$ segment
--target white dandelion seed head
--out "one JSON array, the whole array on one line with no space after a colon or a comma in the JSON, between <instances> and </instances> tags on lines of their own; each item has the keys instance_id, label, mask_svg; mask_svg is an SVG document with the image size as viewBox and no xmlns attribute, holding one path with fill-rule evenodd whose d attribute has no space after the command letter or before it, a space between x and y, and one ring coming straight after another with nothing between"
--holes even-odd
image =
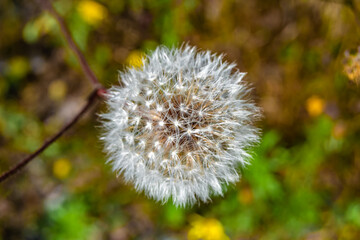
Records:
<instances>
[{"instance_id":1,"label":"white dandelion seed head","mask_svg":"<svg viewBox=\"0 0 360 240\"><path fill-rule=\"evenodd\" d=\"M259 110L248 97L249 89L242 80L245 74L236 70L235 65L224 62L223 57L185 45L180 48L169 49L165 47L159 47L145 59L142 69L130 69L120 73L119 79L125 85L121 87L113 87L109 90L107 98L108 112L102 115L104 132L102 137L108 157L114 171L123 175L126 181L132 183L138 191L144 191L146 195L156 200L165 202L171 199L176 206L192 205L199 200L207 202L211 195L222 195L222 185L236 182L240 179L236 169L239 165L247 165L250 157L248 150L259 138L257 128L253 126L253 122L259 115Z\"/></svg>"}]
</instances>

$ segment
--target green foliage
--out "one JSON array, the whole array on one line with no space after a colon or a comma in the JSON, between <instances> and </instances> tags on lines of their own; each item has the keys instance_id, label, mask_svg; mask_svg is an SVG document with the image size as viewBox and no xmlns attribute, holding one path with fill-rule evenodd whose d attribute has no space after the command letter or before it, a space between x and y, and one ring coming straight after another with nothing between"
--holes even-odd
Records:
<instances>
[{"instance_id":1,"label":"green foliage","mask_svg":"<svg viewBox=\"0 0 360 240\"><path fill-rule=\"evenodd\" d=\"M184 209L175 207L173 204L169 203L165 205L164 206L164 221L165 225L175 229L180 229L184 224L186 220L186 214Z\"/></svg>"},{"instance_id":2,"label":"green foliage","mask_svg":"<svg viewBox=\"0 0 360 240\"><path fill-rule=\"evenodd\" d=\"M360 227L360 205L359 201L357 202L355 202L349 205L346 211L345 216L346 220L358 227Z\"/></svg>"},{"instance_id":3,"label":"green foliage","mask_svg":"<svg viewBox=\"0 0 360 240\"><path fill-rule=\"evenodd\" d=\"M72 200L52 207L46 212L46 220L44 224L41 228L45 238L48 239L60 240L65 239L74 240L89 239L93 231L94 227L87 215L87 205L83 202L79 200L73 199Z\"/></svg>"}]
</instances>

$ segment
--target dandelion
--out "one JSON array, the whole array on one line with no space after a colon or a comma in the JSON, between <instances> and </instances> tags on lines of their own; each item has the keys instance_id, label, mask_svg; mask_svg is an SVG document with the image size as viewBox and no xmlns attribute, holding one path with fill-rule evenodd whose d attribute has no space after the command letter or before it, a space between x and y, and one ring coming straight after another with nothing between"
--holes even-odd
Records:
<instances>
[{"instance_id":1,"label":"dandelion","mask_svg":"<svg viewBox=\"0 0 360 240\"><path fill-rule=\"evenodd\" d=\"M258 129L251 124L259 115L259 109L248 99L249 89L243 81L245 74L235 69L235 64L226 63L222 57L207 51L199 51L194 47L185 46L171 49L159 47L151 54L145 58L142 68L131 68L119 74L123 87L112 87L108 92L107 104L109 112L102 114L104 132L101 138L104 143L108 158L115 172L122 174L126 181L132 183L138 191L143 191L148 196L163 203L171 199L176 206L192 205L199 200L207 203L211 195L223 195L223 185L233 183L239 180L237 166L249 164L249 148L258 141Z\"/></svg>"}]
</instances>

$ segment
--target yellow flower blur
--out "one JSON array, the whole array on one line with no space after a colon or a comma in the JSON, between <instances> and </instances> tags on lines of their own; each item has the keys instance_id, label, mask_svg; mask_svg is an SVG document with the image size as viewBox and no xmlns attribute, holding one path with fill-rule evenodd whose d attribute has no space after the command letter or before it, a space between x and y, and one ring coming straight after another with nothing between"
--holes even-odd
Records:
<instances>
[{"instance_id":1,"label":"yellow flower blur","mask_svg":"<svg viewBox=\"0 0 360 240\"><path fill-rule=\"evenodd\" d=\"M63 99L65 96L67 92L67 87L65 82L61 80L55 80L49 85L48 92L49 98L55 101L59 101Z\"/></svg>"},{"instance_id":2,"label":"yellow flower blur","mask_svg":"<svg viewBox=\"0 0 360 240\"><path fill-rule=\"evenodd\" d=\"M86 0L82 1L78 4L77 9L80 15L84 20L86 22L91 25L95 25L95 26L101 22L101 21L107 17L107 10L105 7L98 3L94 1L89 0Z\"/></svg>"},{"instance_id":3,"label":"yellow flower blur","mask_svg":"<svg viewBox=\"0 0 360 240\"><path fill-rule=\"evenodd\" d=\"M143 66L143 62L145 57L145 54L143 52L136 50L135 50L131 52L130 53L126 59L126 64L130 66L131 67L137 68L141 68Z\"/></svg>"},{"instance_id":4,"label":"yellow flower blur","mask_svg":"<svg viewBox=\"0 0 360 240\"><path fill-rule=\"evenodd\" d=\"M10 76L17 78L23 78L28 72L30 68L28 59L24 58L26 57L19 56L18 57L14 57L10 59L9 64L7 71Z\"/></svg>"},{"instance_id":5,"label":"yellow flower blur","mask_svg":"<svg viewBox=\"0 0 360 240\"><path fill-rule=\"evenodd\" d=\"M71 163L68 159L64 158L59 158L61 159L56 160L53 166L53 172L54 176L58 178L59 179L65 179L69 174L71 170Z\"/></svg>"},{"instance_id":6,"label":"yellow flower blur","mask_svg":"<svg viewBox=\"0 0 360 240\"><path fill-rule=\"evenodd\" d=\"M319 115L323 112L325 104L324 100L321 98L317 96L313 96L309 98L308 98L306 102L306 108L310 116L315 117Z\"/></svg>"},{"instance_id":7,"label":"yellow flower blur","mask_svg":"<svg viewBox=\"0 0 360 240\"><path fill-rule=\"evenodd\" d=\"M204 218L198 215L193 215L191 222L190 220L191 227L188 233L188 240L229 240L229 238L224 232L223 226L222 225L217 219L211 218Z\"/></svg>"}]
</instances>

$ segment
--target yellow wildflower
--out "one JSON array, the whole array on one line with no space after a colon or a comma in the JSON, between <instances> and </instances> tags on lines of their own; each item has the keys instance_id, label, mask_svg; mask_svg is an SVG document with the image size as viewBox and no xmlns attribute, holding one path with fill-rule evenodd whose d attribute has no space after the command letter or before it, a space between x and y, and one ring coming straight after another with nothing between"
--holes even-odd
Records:
<instances>
[{"instance_id":1,"label":"yellow wildflower","mask_svg":"<svg viewBox=\"0 0 360 240\"><path fill-rule=\"evenodd\" d=\"M7 71L9 75L18 79L25 77L28 72L30 69L29 62L26 58L21 56L16 56L18 57L14 57L8 61L9 65Z\"/></svg>"},{"instance_id":2,"label":"yellow wildflower","mask_svg":"<svg viewBox=\"0 0 360 240\"><path fill-rule=\"evenodd\" d=\"M59 158L61 159L56 160L54 164L53 165L53 172L54 176L58 178L59 179L65 179L69 174L71 170L71 163L68 159L64 158Z\"/></svg>"},{"instance_id":3,"label":"yellow wildflower","mask_svg":"<svg viewBox=\"0 0 360 240\"><path fill-rule=\"evenodd\" d=\"M106 8L100 4L94 1L89 0L85 0L78 3L77 9L80 15L83 19L86 22L91 25L98 25L102 20L106 18L108 13Z\"/></svg>"},{"instance_id":4,"label":"yellow wildflower","mask_svg":"<svg viewBox=\"0 0 360 240\"><path fill-rule=\"evenodd\" d=\"M311 97L307 99L306 104L306 108L310 116L315 117L319 115L323 112L325 105L325 101L321 98L317 96L311 96Z\"/></svg>"},{"instance_id":5,"label":"yellow wildflower","mask_svg":"<svg viewBox=\"0 0 360 240\"><path fill-rule=\"evenodd\" d=\"M135 50L131 52L130 53L127 57L126 60L127 65L128 65L135 68L141 68L143 66L143 62L145 57L145 54L143 52L136 50Z\"/></svg>"},{"instance_id":6,"label":"yellow wildflower","mask_svg":"<svg viewBox=\"0 0 360 240\"><path fill-rule=\"evenodd\" d=\"M48 90L48 94L50 98L51 99L57 101L62 100L65 96L67 91L67 87L65 82L61 80L54 80L49 86Z\"/></svg>"},{"instance_id":7,"label":"yellow wildflower","mask_svg":"<svg viewBox=\"0 0 360 240\"><path fill-rule=\"evenodd\" d=\"M217 219L211 218L204 218L198 215L194 215L191 220L190 223L191 224L191 228L188 233L188 239L191 240L229 240L229 238L224 232L223 226L222 225Z\"/></svg>"}]
</instances>

